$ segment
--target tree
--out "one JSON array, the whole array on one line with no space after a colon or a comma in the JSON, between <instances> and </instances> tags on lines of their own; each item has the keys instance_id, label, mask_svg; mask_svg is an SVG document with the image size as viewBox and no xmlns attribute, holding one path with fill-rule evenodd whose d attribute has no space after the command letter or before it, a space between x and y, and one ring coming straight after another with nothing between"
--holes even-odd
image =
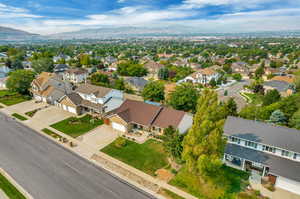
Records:
<instances>
[{"instance_id":1,"label":"tree","mask_svg":"<svg viewBox=\"0 0 300 199\"><path fill-rule=\"evenodd\" d=\"M261 67L258 67L255 71L255 77L259 78L260 77L264 74L264 68L260 66Z\"/></svg>"},{"instance_id":2,"label":"tree","mask_svg":"<svg viewBox=\"0 0 300 199\"><path fill-rule=\"evenodd\" d=\"M11 68L15 70L22 69L23 69L23 66L21 60L17 59L14 59L11 63Z\"/></svg>"},{"instance_id":3,"label":"tree","mask_svg":"<svg viewBox=\"0 0 300 199\"><path fill-rule=\"evenodd\" d=\"M263 85L259 84L258 84L254 86L253 91L254 93L258 93L262 95L264 94L264 89Z\"/></svg>"},{"instance_id":4,"label":"tree","mask_svg":"<svg viewBox=\"0 0 300 199\"><path fill-rule=\"evenodd\" d=\"M215 87L217 84L216 80L213 78L209 81L209 85L213 87Z\"/></svg>"},{"instance_id":5,"label":"tree","mask_svg":"<svg viewBox=\"0 0 300 199\"><path fill-rule=\"evenodd\" d=\"M160 101L164 100L164 87L163 83L156 81L151 81L145 86L142 92L142 95L145 100L148 100L160 102Z\"/></svg>"},{"instance_id":6,"label":"tree","mask_svg":"<svg viewBox=\"0 0 300 199\"><path fill-rule=\"evenodd\" d=\"M143 65L132 63L134 62L123 62L125 63L120 63L117 68L117 72L121 75L126 76L135 76L139 77L147 75L148 72L147 69L142 66Z\"/></svg>"},{"instance_id":7,"label":"tree","mask_svg":"<svg viewBox=\"0 0 300 199\"><path fill-rule=\"evenodd\" d=\"M275 89L274 89L267 91L267 92L263 98L263 105L266 106L276 102L280 100L281 97L279 92Z\"/></svg>"},{"instance_id":8,"label":"tree","mask_svg":"<svg viewBox=\"0 0 300 199\"><path fill-rule=\"evenodd\" d=\"M182 143L184 136L179 134L178 130L176 130L171 126L164 130L164 134L163 134L162 138L164 142L163 144L166 151L175 159L180 159L183 150Z\"/></svg>"},{"instance_id":9,"label":"tree","mask_svg":"<svg viewBox=\"0 0 300 199\"><path fill-rule=\"evenodd\" d=\"M227 113L227 115L233 116L237 116L237 105L234 99L234 98L231 97L225 104L226 109Z\"/></svg>"},{"instance_id":10,"label":"tree","mask_svg":"<svg viewBox=\"0 0 300 199\"><path fill-rule=\"evenodd\" d=\"M21 94L27 94L29 93L29 89L31 85L31 83L35 77L35 73L31 71L27 70L17 70L12 72L11 72L8 78L6 85L8 89L14 92L17 92Z\"/></svg>"},{"instance_id":11,"label":"tree","mask_svg":"<svg viewBox=\"0 0 300 199\"><path fill-rule=\"evenodd\" d=\"M160 68L158 72L158 78L162 80L167 80L169 76L169 72L168 68L164 67L162 68Z\"/></svg>"},{"instance_id":12,"label":"tree","mask_svg":"<svg viewBox=\"0 0 300 199\"><path fill-rule=\"evenodd\" d=\"M237 81L241 81L242 79L242 75L240 73L236 73L232 75L232 78Z\"/></svg>"},{"instance_id":13,"label":"tree","mask_svg":"<svg viewBox=\"0 0 300 199\"><path fill-rule=\"evenodd\" d=\"M283 112L279 110L275 110L271 115L269 121L272 123L282 125L286 123L286 118Z\"/></svg>"},{"instance_id":14,"label":"tree","mask_svg":"<svg viewBox=\"0 0 300 199\"><path fill-rule=\"evenodd\" d=\"M102 86L108 86L110 82L109 79L110 78L106 75L101 73L93 73L90 78L92 84Z\"/></svg>"},{"instance_id":15,"label":"tree","mask_svg":"<svg viewBox=\"0 0 300 199\"><path fill-rule=\"evenodd\" d=\"M176 86L175 90L169 94L168 103L171 106L175 109L180 110L186 111L190 111L195 112L196 104L197 106L197 101L199 96L199 92L192 83L185 83L177 86Z\"/></svg>"},{"instance_id":16,"label":"tree","mask_svg":"<svg viewBox=\"0 0 300 199\"><path fill-rule=\"evenodd\" d=\"M32 63L32 67L36 73L47 72L53 72L54 66L52 59L48 58L40 58L36 60L33 60Z\"/></svg>"},{"instance_id":17,"label":"tree","mask_svg":"<svg viewBox=\"0 0 300 199\"><path fill-rule=\"evenodd\" d=\"M290 127L297 128L295 129L300 129L300 109L296 112L295 112L289 122Z\"/></svg>"},{"instance_id":18,"label":"tree","mask_svg":"<svg viewBox=\"0 0 300 199\"><path fill-rule=\"evenodd\" d=\"M197 175L200 175L204 177L217 174L222 164L221 159L224 149L225 141L222 137L223 131L223 127L225 115L223 108L218 102L217 93L214 91L204 90L200 97L198 101L196 114L194 116L194 120L193 125L184 139L183 144L183 151L182 156L186 163L189 170Z\"/></svg>"},{"instance_id":19,"label":"tree","mask_svg":"<svg viewBox=\"0 0 300 199\"><path fill-rule=\"evenodd\" d=\"M80 64L84 66L89 66L91 64L90 57L88 54L84 54L80 56Z\"/></svg>"}]
</instances>

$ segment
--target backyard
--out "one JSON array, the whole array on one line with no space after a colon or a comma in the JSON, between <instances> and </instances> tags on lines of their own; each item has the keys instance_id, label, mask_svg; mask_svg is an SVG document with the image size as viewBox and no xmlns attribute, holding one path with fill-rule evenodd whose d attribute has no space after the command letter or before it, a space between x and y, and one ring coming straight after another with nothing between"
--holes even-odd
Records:
<instances>
[{"instance_id":1,"label":"backyard","mask_svg":"<svg viewBox=\"0 0 300 199\"><path fill-rule=\"evenodd\" d=\"M101 151L119 160L140 170L144 172L153 176L155 175L155 171L168 165L167 156L164 150L162 143L154 140L149 140L142 144L139 144L135 142L127 140L123 138L118 138L118 139L103 149ZM123 146L117 146L116 141L117 143L120 139L124 140Z\"/></svg>"},{"instance_id":2,"label":"backyard","mask_svg":"<svg viewBox=\"0 0 300 199\"><path fill-rule=\"evenodd\" d=\"M102 120L93 118L91 115L86 115L82 117L72 117L51 125L51 127L68 135L74 138L78 137L103 124L103 122Z\"/></svg>"},{"instance_id":3,"label":"backyard","mask_svg":"<svg viewBox=\"0 0 300 199\"><path fill-rule=\"evenodd\" d=\"M13 92L6 90L0 90L0 103L5 104L3 105L9 106L13 105L26 101L30 100L31 98L30 96L26 96Z\"/></svg>"},{"instance_id":4,"label":"backyard","mask_svg":"<svg viewBox=\"0 0 300 199\"><path fill-rule=\"evenodd\" d=\"M1 173L0 175L0 189L4 191L3 192L7 195L9 199L26 199L23 194L18 191Z\"/></svg>"}]
</instances>

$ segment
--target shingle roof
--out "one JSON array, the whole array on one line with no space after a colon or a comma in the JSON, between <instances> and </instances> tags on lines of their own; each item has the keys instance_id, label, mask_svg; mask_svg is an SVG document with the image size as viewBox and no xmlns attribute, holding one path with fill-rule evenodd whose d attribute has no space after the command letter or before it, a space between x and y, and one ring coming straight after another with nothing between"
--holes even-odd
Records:
<instances>
[{"instance_id":1,"label":"shingle roof","mask_svg":"<svg viewBox=\"0 0 300 199\"><path fill-rule=\"evenodd\" d=\"M83 84L79 86L75 91L76 92L86 94L94 94L95 96L100 98L105 96L107 94L113 89L104 87L99 86L95 86L90 84Z\"/></svg>"},{"instance_id":2,"label":"shingle roof","mask_svg":"<svg viewBox=\"0 0 300 199\"><path fill-rule=\"evenodd\" d=\"M179 127L178 126L185 114L185 112L183 111L179 111L174 109L168 108L163 108L153 123L154 126L157 126L162 128L166 128L171 125L171 126L175 127Z\"/></svg>"},{"instance_id":3,"label":"shingle roof","mask_svg":"<svg viewBox=\"0 0 300 199\"><path fill-rule=\"evenodd\" d=\"M148 82L148 81L141 77L131 77L127 79L126 82L129 83L134 86L138 88L139 88L143 89Z\"/></svg>"},{"instance_id":4,"label":"shingle roof","mask_svg":"<svg viewBox=\"0 0 300 199\"><path fill-rule=\"evenodd\" d=\"M290 88L290 84L284 81L272 80L270 81L268 81L264 83L264 86L268 86L273 88L279 91L280 92L284 92L288 89Z\"/></svg>"},{"instance_id":5,"label":"shingle roof","mask_svg":"<svg viewBox=\"0 0 300 199\"><path fill-rule=\"evenodd\" d=\"M257 162L269 167L269 171L270 173L284 177L298 181L300 181L300 163L296 161L288 160L290 159L283 158L270 154L252 149L243 147L235 144L227 144L225 149L225 153L231 155L245 159L255 162Z\"/></svg>"},{"instance_id":6,"label":"shingle roof","mask_svg":"<svg viewBox=\"0 0 300 199\"><path fill-rule=\"evenodd\" d=\"M226 121L224 127L224 132L225 134L252 141L265 144L276 147L300 153L300 132L299 130L275 125L267 123L244 119L236 117L229 116Z\"/></svg>"}]
</instances>

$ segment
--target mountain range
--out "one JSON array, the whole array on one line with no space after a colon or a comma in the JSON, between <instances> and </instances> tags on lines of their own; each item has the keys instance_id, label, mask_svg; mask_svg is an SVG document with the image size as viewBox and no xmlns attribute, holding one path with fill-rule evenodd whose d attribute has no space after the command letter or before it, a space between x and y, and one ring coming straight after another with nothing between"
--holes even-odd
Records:
<instances>
[{"instance_id":1,"label":"mountain range","mask_svg":"<svg viewBox=\"0 0 300 199\"><path fill-rule=\"evenodd\" d=\"M35 34L24 31L17 29L10 28L6 27L0 26L0 40L10 40L14 41L21 40L25 40L37 38L40 35L36 34Z\"/></svg>"}]
</instances>

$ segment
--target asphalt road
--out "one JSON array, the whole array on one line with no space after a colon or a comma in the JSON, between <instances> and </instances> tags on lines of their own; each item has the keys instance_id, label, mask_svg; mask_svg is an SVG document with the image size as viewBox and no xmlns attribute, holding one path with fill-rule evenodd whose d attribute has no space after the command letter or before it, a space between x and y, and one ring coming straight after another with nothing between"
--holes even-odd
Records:
<instances>
[{"instance_id":1,"label":"asphalt road","mask_svg":"<svg viewBox=\"0 0 300 199\"><path fill-rule=\"evenodd\" d=\"M118 178L113 176L101 168L96 166L64 148L56 143L13 120L8 118L0 112L0 166L7 172L26 190L36 199L147 199L154 198L137 188L128 184L124 181Z\"/></svg>"}]
</instances>

